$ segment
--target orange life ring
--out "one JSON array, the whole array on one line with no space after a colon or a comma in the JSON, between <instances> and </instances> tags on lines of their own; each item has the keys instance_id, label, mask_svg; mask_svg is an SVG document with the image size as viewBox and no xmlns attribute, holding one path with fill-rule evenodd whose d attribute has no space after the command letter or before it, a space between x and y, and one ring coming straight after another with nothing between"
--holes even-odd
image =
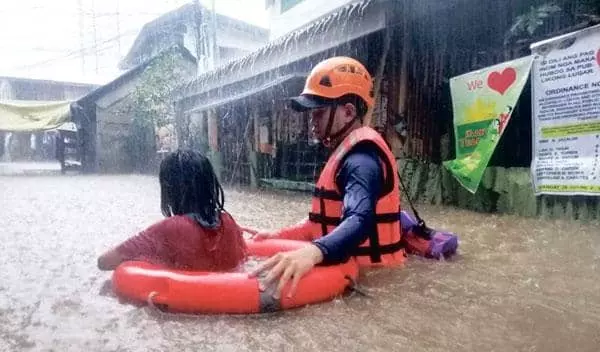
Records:
<instances>
[{"instance_id":1,"label":"orange life ring","mask_svg":"<svg viewBox=\"0 0 600 352\"><path fill-rule=\"evenodd\" d=\"M293 297L287 299L286 292L289 288L289 284L284 289L280 300L273 299L271 292L261 292L258 287L258 278L248 278L248 273L226 273L171 270L145 262L133 261L123 263L113 272L112 283L113 289L118 296L134 301L151 303L166 306L169 311L187 313L220 313L243 314L269 312L284 309L289 309L333 299L342 294L347 287L357 279L359 269L356 260L352 259L345 263L333 266L317 266L302 278ZM293 250L306 246L307 242L279 239L271 239L259 241L247 240L249 255L267 258L279 252Z\"/></svg>"}]
</instances>

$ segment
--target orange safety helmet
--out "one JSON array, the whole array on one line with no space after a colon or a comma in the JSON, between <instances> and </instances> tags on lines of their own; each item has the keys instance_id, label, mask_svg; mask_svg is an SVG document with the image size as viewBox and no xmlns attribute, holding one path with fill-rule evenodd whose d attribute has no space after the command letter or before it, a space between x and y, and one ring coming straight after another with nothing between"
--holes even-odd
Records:
<instances>
[{"instance_id":1,"label":"orange safety helmet","mask_svg":"<svg viewBox=\"0 0 600 352\"><path fill-rule=\"evenodd\" d=\"M330 105L334 100L350 94L355 95L363 99L368 108L372 107L374 103L372 95L373 82L371 76L365 67L358 61L349 57L334 57L325 60L316 65L307 78L304 89L300 96L292 98L292 108L297 111L304 111Z\"/></svg>"}]
</instances>

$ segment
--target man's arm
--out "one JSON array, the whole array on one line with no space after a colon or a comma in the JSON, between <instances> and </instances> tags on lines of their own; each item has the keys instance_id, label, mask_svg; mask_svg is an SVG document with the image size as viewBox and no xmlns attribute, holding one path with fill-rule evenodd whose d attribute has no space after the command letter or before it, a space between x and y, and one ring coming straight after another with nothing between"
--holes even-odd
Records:
<instances>
[{"instance_id":1,"label":"man's arm","mask_svg":"<svg viewBox=\"0 0 600 352\"><path fill-rule=\"evenodd\" d=\"M298 223L284 228L277 231L275 238L295 240L308 241L312 240L312 232L311 234L312 225L308 218L305 218Z\"/></svg>"},{"instance_id":2,"label":"man's arm","mask_svg":"<svg viewBox=\"0 0 600 352\"><path fill-rule=\"evenodd\" d=\"M374 147L365 146L353 152L345 158L339 173L336 182L343 191L343 209L342 222L329 234L312 242L323 252L323 264L334 264L346 261L350 256L352 251L365 241L375 225L375 210L376 202L380 193L383 178L380 164Z\"/></svg>"},{"instance_id":3,"label":"man's arm","mask_svg":"<svg viewBox=\"0 0 600 352\"><path fill-rule=\"evenodd\" d=\"M307 217L298 222L299 223L278 230L273 232L264 232L260 231L254 234L254 239L260 240L263 239L268 239L272 238L305 241L311 241L313 238L311 230L311 224ZM252 233L251 230L246 232Z\"/></svg>"}]
</instances>

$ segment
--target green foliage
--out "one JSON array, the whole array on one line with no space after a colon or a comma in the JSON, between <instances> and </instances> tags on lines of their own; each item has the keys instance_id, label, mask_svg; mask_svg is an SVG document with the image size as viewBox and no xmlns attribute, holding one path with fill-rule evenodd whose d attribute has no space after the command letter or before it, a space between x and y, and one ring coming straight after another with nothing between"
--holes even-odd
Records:
<instances>
[{"instance_id":1,"label":"green foliage","mask_svg":"<svg viewBox=\"0 0 600 352\"><path fill-rule=\"evenodd\" d=\"M526 34L529 36L533 36L538 28L542 26L547 19L561 12L561 7L552 3L548 3L537 7L533 6L530 7L529 11L517 17L508 32L504 43L509 42L514 37L518 37Z\"/></svg>"},{"instance_id":2,"label":"green foliage","mask_svg":"<svg viewBox=\"0 0 600 352\"><path fill-rule=\"evenodd\" d=\"M129 137L126 143L127 149L133 168L138 171L147 171L152 166L147 163L154 160L156 149L155 130L159 128L174 122L175 113L172 94L175 88L184 81L186 73L178 63L182 62L180 53L170 52L156 58L146 68L141 75L140 80L129 98L130 103L126 105L121 113L125 113L132 117Z\"/></svg>"},{"instance_id":3,"label":"green foliage","mask_svg":"<svg viewBox=\"0 0 600 352\"><path fill-rule=\"evenodd\" d=\"M173 122L175 114L172 96L173 90L183 81L185 72L176 64L180 62L181 54L177 53L163 55L155 59L145 70L142 74L140 82L136 87L132 95L132 103L130 112L133 112L134 121L137 120L140 125L156 127L161 127Z\"/></svg>"},{"instance_id":4,"label":"green foliage","mask_svg":"<svg viewBox=\"0 0 600 352\"><path fill-rule=\"evenodd\" d=\"M580 0L583 11L578 11L580 12L573 15L580 20L588 21L596 23L600 22L600 1L596 0Z\"/></svg>"},{"instance_id":5,"label":"green foliage","mask_svg":"<svg viewBox=\"0 0 600 352\"><path fill-rule=\"evenodd\" d=\"M596 0L579 0L576 5L569 0L554 0L557 2L549 2L538 6L532 5L523 13L515 18L512 26L505 35L505 44L517 39L531 38L538 33L540 28L548 21L552 19L559 18L563 21L572 26L586 21L591 23L600 22L600 1ZM534 4L539 2L533 1Z\"/></svg>"}]
</instances>

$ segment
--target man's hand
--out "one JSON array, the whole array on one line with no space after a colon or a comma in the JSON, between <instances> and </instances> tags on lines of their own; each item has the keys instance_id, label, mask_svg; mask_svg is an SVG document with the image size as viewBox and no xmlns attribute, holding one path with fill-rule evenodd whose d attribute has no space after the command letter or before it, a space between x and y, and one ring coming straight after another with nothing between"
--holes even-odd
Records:
<instances>
[{"instance_id":1,"label":"man's hand","mask_svg":"<svg viewBox=\"0 0 600 352\"><path fill-rule=\"evenodd\" d=\"M248 276L255 277L262 272L269 271L263 283L259 284L259 288L263 290L275 283L275 281L279 280L277 288L274 294L274 298L279 298L284 287L292 279L291 287L288 293L288 298L291 298L295 293L300 279L316 265L323 261L323 255L321 251L317 246L311 244L291 252L282 252L277 254L261 264L253 271Z\"/></svg>"},{"instance_id":2,"label":"man's hand","mask_svg":"<svg viewBox=\"0 0 600 352\"><path fill-rule=\"evenodd\" d=\"M241 230L251 235L252 240L263 240L267 239L278 238L279 234L278 232L270 232L253 229L248 228L244 227L241 227Z\"/></svg>"},{"instance_id":3,"label":"man's hand","mask_svg":"<svg viewBox=\"0 0 600 352\"><path fill-rule=\"evenodd\" d=\"M264 232L260 231L253 234L252 239L259 241L262 240L271 239L275 239L279 237L279 233L277 232Z\"/></svg>"}]
</instances>

